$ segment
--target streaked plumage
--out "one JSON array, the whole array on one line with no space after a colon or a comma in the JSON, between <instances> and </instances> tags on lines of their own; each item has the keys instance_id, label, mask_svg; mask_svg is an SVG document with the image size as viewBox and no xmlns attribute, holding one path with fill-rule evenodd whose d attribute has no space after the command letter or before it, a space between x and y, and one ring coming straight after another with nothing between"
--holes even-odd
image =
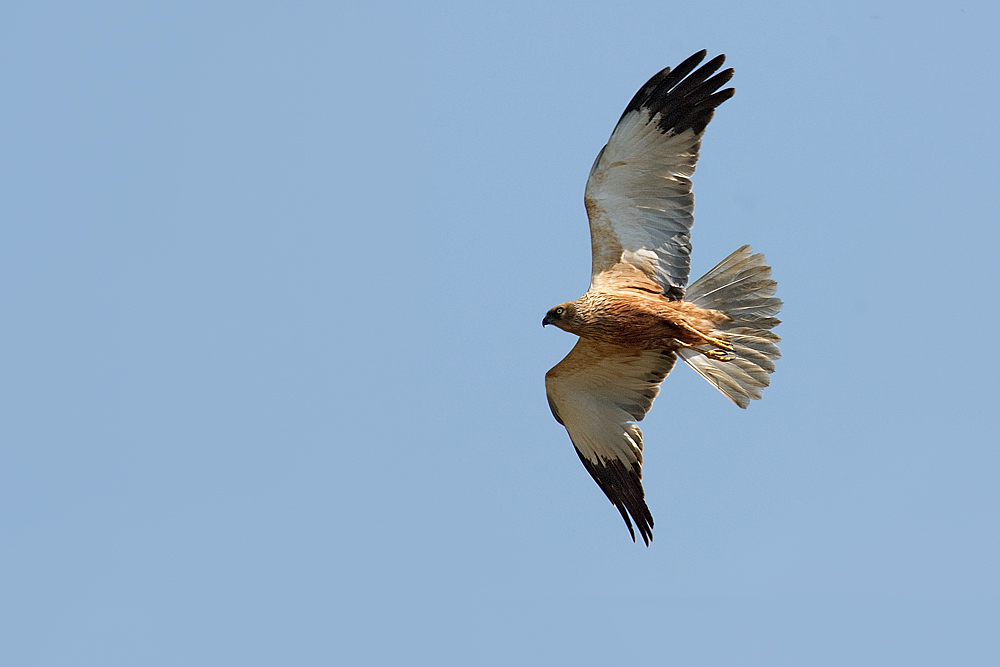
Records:
<instances>
[{"instance_id":1,"label":"streaked plumage","mask_svg":"<svg viewBox=\"0 0 1000 667\"><path fill-rule=\"evenodd\" d=\"M698 68L707 53L702 50L673 69L664 69L646 83L629 103L605 147L598 154L586 185L585 202L590 222L593 258L591 287L582 298L553 307L542 320L581 337L570 353L546 374L547 399L555 419L566 428L584 466L620 512L634 540L633 520L647 546L652 536L653 519L645 501L641 482L642 434L637 424L649 411L662 383L679 356L736 404L745 409L751 399L759 399L780 354L773 329L781 306L763 256L744 245L688 288L694 201L690 179L695 169L701 138L717 107L735 93L732 88L718 90L732 78L732 68L716 73L725 60L722 54Z\"/></svg>"}]
</instances>

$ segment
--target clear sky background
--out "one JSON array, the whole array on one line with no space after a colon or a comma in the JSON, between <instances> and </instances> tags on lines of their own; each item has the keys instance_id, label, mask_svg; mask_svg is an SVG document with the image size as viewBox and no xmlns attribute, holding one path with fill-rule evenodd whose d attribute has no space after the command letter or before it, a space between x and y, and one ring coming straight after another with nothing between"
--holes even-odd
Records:
<instances>
[{"instance_id":1,"label":"clear sky background","mask_svg":"<svg viewBox=\"0 0 1000 667\"><path fill-rule=\"evenodd\" d=\"M0 13L0 659L10 665L656 664L767 665L1000 664L1000 450L997 432L998 229L1000 6L996 2L837 2L377 3L6 3ZM652 547L633 544L618 514L587 474L544 401L543 374L572 348L573 336L539 324L546 310L587 290L591 255L582 195L587 172L629 99L647 77L703 48L728 55L737 92L710 125L695 176L694 277L746 242L768 255L784 301L782 359L763 400L741 411L680 363L645 421L645 489L656 523Z\"/></svg>"}]
</instances>

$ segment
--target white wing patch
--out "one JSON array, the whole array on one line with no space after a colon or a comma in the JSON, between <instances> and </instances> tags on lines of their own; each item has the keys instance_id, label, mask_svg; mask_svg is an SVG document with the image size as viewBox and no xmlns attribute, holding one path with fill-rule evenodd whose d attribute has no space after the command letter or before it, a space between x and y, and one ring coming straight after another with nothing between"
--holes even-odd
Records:
<instances>
[{"instance_id":1,"label":"white wing patch","mask_svg":"<svg viewBox=\"0 0 1000 667\"><path fill-rule=\"evenodd\" d=\"M632 263L666 290L671 287L682 288L687 284L691 252L690 231L693 224L694 199L690 177L694 172L701 136L690 129L675 135L663 132L658 126L659 114L651 116L648 109L640 109L627 115L615 130L588 179L585 196L595 243L613 241L608 249L594 247L593 277L619 261Z\"/></svg>"},{"instance_id":2,"label":"white wing patch","mask_svg":"<svg viewBox=\"0 0 1000 667\"><path fill-rule=\"evenodd\" d=\"M676 360L674 353L661 351L643 351L621 348L581 338L565 359L546 374L547 393L555 415L566 428L579 451L593 463L614 458L633 464L641 463L641 432L637 426L627 422L643 420L659 390L659 385L672 368Z\"/></svg>"}]
</instances>

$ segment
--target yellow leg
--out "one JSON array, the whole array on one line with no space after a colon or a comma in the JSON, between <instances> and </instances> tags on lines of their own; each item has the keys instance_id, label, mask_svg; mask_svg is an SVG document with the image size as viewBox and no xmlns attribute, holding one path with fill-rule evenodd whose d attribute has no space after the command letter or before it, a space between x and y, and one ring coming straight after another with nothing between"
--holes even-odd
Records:
<instances>
[{"instance_id":1,"label":"yellow leg","mask_svg":"<svg viewBox=\"0 0 1000 667\"><path fill-rule=\"evenodd\" d=\"M731 352L733 348L728 342L708 336L699 331L682 319L679 325L687 331L694 334L706 342L719 349Z\"/></svg>"},{"instance_id":2,"label":"yellow leg","mask_svg":"<svg viewBox=\"0 0 1000 667\"><path fill-rule=\"evenodd\" d=\"M695 349L711 359L723 362L731 361L734 357L729 351L718 349L703 350L695 348ZM694 348L694 346L679 340L675 340L674 343L680 347L690 348ZM731 346L726 345L731 350L732 350Z\"/></svg>"}]
</instances>

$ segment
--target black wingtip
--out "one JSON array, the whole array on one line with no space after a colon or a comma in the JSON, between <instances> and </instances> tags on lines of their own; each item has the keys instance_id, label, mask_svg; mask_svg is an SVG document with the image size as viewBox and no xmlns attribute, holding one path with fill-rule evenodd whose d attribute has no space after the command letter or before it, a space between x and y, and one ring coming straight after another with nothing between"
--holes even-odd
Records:
<instances>
[{"instance_id":1,"label":"black wingtip","mask_svg":"<svg viewBox=\"0 0 1000 667\"><path fill-rule=\"evenodd\" d=\"M703 49L683 61L683 62L673 69L672 75L666 78L663 82L667 88L672 88L695 70L707 54L707 50Z\"/></svg>"},{"instance_id":2,"label":"black wingtip","mask_svg":"<svg viewBox=\"0 0 1000 667\"><path fill-rule=\"evenodd\" d=\"M616 505L630 533L632 539L635 544L636 541L635 533L627 512L623 505Z\"/></svg>"},{"instance_id":3,"label":"black wingtip","mask_svg":"<svg viewBox=\"0 0 1000 667\"><path fill-rule=\"evenodd\" d=\"M641 483L641 474L637 468L627 468L623 462L617 459L603 460L598 464L593 463L577 449L577 453L584 466L601 489L619 511L635 543L636 539L632 521L648 548L652 538L653 518L644 499L644 493Z\"/></svg>"},{"instance_id":4,"label":"black wingtip","mask_svg":"<svg viewBox=\"0 0 1000 667\"><path fill-rule=\"evenodd\" d=\"M649 523L645 526L637 518L636 524L640 531L640 535L644 541L646 547L649 547L652 536L652 518L649 516ZM621 504L615 504L623 518L630 533L633 543L636 543L636 536L626 508Z\"/></svg>"},{"instance_id":5,"label":"black wingtip","mask_svg":"<svg viewBox=\"0 0 1000 667\"><path fill-rule=\"evenodd\" d=\"M707 49L694 54L672 69L668 67L660 71L642 86L626 107L619 122L632 112L641 109L648 109L652 115L659 114L658 127L665 132L679 133L691 128L697 135L702 132L713 117L715 108L733 95L733 88L717 91L733 77L735 71L731 68L715 73L725 62L725 54L721 54L698 67L707 54Z\"/></svg>"},{"instance_id":6,"label":"black wingtip","mask_svg":"<svg viewBox=\"0 0 1000 667\"><path fill-rule=\"evenodd\" d=\"M622 119L630 112L646 106L653 92L659 88L671 89L692 72L707 54L707 50L701 50L688 58L674 68L666 67L654 75L640 88L626 107L621 117Z\"/></svg>"}]
</instances>

